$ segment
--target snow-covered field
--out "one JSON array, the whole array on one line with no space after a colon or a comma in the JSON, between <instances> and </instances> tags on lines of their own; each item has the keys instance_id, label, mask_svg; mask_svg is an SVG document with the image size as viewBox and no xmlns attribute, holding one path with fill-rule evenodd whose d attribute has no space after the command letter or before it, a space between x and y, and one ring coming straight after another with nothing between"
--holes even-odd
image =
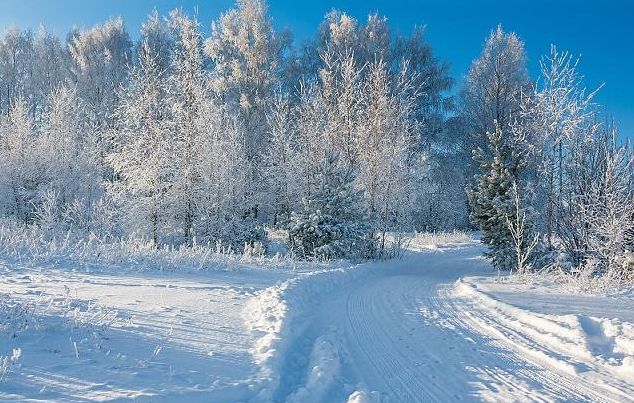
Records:
<instances>
[{"instance_id":1,"label":"snow-covered field","mask_svg":"<svg viewBox=\"0 0 634 403\"><path fill-rule=\"evenodd\" d=\"M629 401L634 395L634 297L628 293L615 296L582 296L551 283L498 278L481 254L484 248L475 241L456 237L450 242L438 245L442 238L419 239L402 259L356 265L340 263L295 269L281 265L256 267L252 265L224 270L155 272L151 271L97 270L87 273L80 269L0 263L0 399L4 401L27 400L73 401L127 399L167 401L391 402L473 400L524 401L530 400Z\"/></svg>"}]
</instances>

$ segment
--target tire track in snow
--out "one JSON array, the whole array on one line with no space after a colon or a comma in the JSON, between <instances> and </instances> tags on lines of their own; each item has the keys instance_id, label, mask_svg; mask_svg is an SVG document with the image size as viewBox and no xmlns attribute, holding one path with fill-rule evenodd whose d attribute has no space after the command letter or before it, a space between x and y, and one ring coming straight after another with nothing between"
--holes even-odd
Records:
<instances>
[{"instance_id":1,"label":"tire track in snow","mask_svg":"<svg viewBox=\"0 0 634 403\"><path fill-rule=\"evenodd\" d=\"M372 276L366 280L362 278L324 297L324 303L319 305L311 318L310 332L304 336L314 341L325 326L339 329L341 333L341 349L345 352L339 385L356 384L380 393L384 401L394 402L482 400L527 401L553 401L558 400L597 401L602 399L592 389L523 357L496 340L479 332L459 311L465 307L455 304L444 290L452 285L456 279L474 271L474 260L482 252L479 247L472 246L440 252L420 254L415 258L393 263L397 267L386 269L380 276ZM350 394L350 390L332 390L330 398ZM330 401L327 396L321 401ZM294 389L286 385L287 390Z\"/></svg>"},{"instance_id":2,"label":"tire track in snow","mask_svg":"<svg viewBox=\"0 0 634 403\"><path fill-rule=\"evenodd\" d=\"M450 321L467 337L474 338L484 343L494 346L500 353L497 364L501 367L509 367L521 365L526 366L519 371L523 378L533 380L533 385L543 389L541 392L548 397L545 402L553 399L571 401L608 401L591 387L586 386L582 381L569 379L560 371L548 368L516 351L513 347L487 335L480 328L467 318L471 313L465 311L465 307L457 305L441 288L441 293L430 300L430 305L443 309ZM535 393L535 387L526 389L526 397L532 400L544 400ZM504 381L499 373L490 372L490 375ZM506 383L513 382L515 380L507 380Z\"/></svg>"},{"instance_id":3,"label":"tire track in snow","mask_svg":"<svg viewBox=\"0 0 634 403\"><path fill-rule=\"evenodd\" d=\"M594 401L609 401L613 402L634 401L632 393L633 387L620 381L605 373L604 369L596 367L594 363L566 355L567 351L552 347L546 342L540 341L539 337L558 337L545 330L537 337L528 335L539 331L539 325L523 322L517 318L500 312L492 312L489 308L464 298L447 298L451 303L454 310L461 320L483 333L492 336L500 346L521 356L526 360L544 368L537 376L563 386L569 391L577 390L580 394L576 399L584 398ZM593 381L584 377L584 373L588 371L603 378L604 381ZM535 321L542 320L538 316Z\"/></svg>"}]
</instances>

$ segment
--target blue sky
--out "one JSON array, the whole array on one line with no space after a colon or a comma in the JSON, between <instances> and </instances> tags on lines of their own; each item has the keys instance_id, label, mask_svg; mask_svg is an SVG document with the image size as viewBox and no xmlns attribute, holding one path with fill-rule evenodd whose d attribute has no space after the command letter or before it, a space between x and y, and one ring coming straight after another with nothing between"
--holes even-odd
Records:
<instances>
[{"instance_id":1,"label":"blue sky","mask_svg":"<svg viewBox=\"0 0 634 403\"><path fill-rule=\"evenodd\" d=\"M438 56L451 62L452 73L459 83L473 58L477 57L486 36L493 27L502 22L505 29L517 32L526 43L532 75L537 75L539 56L548 52L551 43L582 57L580 68L586 78L586 83L591 89L605 82L605 86L598 95L598 100L619 123L623 133L634 140L634 1L630 0L551 0L465 0L443 1L421 0L269 0L270 10L277 27L290 27L299 41L311 35L327 11L336 7L362 20L369 12L378 12L386 16L395 31L408 32L415 26L426 25L428 38ZM211 21L234 4L232 0L0 0L0 30L12 25L37 27L41 22L62 35L73 25L88 27L113 16L123 16L131 32L135 33L147 14L155 7L162 13L178 6L189 12L196 10L204 29L208 32Z\"/></svg>"}]
</instances>

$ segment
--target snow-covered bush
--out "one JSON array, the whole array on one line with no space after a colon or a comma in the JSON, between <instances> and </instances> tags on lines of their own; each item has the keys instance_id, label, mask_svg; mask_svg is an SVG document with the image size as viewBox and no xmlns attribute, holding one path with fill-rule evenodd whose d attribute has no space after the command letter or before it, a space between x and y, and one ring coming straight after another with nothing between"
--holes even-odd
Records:
<instances>
[{"instance_id":1,"label":"snow-covered bush","mask_svg":"<svg viewBox=\"0 0 634 403\"><path fill-rule=\"evenodd\" d=\"M19 367L20 363L20 359L22 355L22 351L21 348L13 348L11 356L0 356L0 383L6 381L9 372L12 368Z\"/></svg>"},{"instance_id":2,"label":"snow-covered bush","mask_svg":"<svg viewBox=\"0 0 634 403\"><path fill-rule=\"evenodd\" d=\"M11 338L15 338L22 333L35 325L33 314L33 306L14 299L7 295L0 295L0 333Z\"/></svg>"},{"instance_id":3,"label":"snow-covered bush","mask_svg":"<svg viewBox=\"0 0 634 403\"><path fill-rule=\"evenodd\" d=\"M256 242L252 243L245 242L243 252L243 259L260 258L264 258L266 251L264 245L260 242Z\"/></svg>"},{"instance_id":4,"label":"snow-covered bush","mask_svg":"<svg viewBox=\"0 0 634 403\"><path fill-rule=\"evenodd\" d=\"M15 339L28 330L33 329L36 325L36 321L33 315L34 307L32 304L27 304L10 297L9 295L0 295L0 337L11 340ZM4 356L0 355L0 383L6 381L8 375L11 370L19 366L19 362L23 351L19 348L13 348L12 354Z\"/></svg>"},{"instance_id":5,"label":"snow-covered bush","mask_svg":"<svg viewBox=\"0 0 634 403\"><path fill-rule=\"evenodd\" d=\"M353 188L354 176L352 170L338 167L339 157L334 153L330 153L326 158L316 179L318 184L316 192L309 198L304 198L302 211L292 213L289 225L289 237L292 250L296 255L304 258L327 259L346 257L359 257L371 253L372 241L368 236L368 228L362 204L362 193Z\"/></svg>"}]
</instances>

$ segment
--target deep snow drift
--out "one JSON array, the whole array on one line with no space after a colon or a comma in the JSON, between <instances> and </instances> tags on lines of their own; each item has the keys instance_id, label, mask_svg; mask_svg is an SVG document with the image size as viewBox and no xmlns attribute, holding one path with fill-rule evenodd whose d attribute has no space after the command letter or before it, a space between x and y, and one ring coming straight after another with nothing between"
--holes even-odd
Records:
<instances>
[{"instance_id":1,"label":"deep snow drift","mask_svg":"<svg viewBox=\"0 0 634 403\"><path fill-rule=\"evenodd\" d=\"M526 284L514 279L498 279L482 256L482 246L473 241L428 248L422 245L399 260L356 265L320 266L306 271L283 267L259 268L248 267L225 271L151 273L112 271L87 273L3 263L0 285L0 400L40 400L75 401L135 398L154 401L178 401L383 402L469 400L586 400L627 401L634 393L634 297L581 296L545 282Z\"/></svg>"}]
</instances>

